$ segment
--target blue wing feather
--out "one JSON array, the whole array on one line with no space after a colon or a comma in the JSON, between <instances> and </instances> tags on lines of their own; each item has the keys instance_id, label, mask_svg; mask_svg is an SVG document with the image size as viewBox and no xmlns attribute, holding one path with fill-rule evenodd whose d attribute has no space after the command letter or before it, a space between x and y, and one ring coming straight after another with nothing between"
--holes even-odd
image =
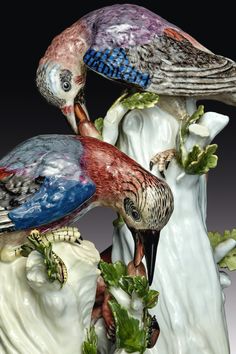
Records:
<instances>
[{"instance_id":1,"label":"blue wing feather","mask_svg":"<svg viewBox=\"0 0 236 354\"><path fill-rule=\"evenodd\" d=\"M85 54L83 59L86 65L91 69L108 78L116 80L120 80L126 83L136 85L143 89L147 88L150 83L150 78L149 73L140 71L135 68L130 62L126 52L124 48L117 47L112 49L107 49L100 51L95 50L90 48Z\"/></svg>"},{"instance_id":2,"label":"blue wing feather","mask_svg":"<svg viewBox=\"0 0 236 354\"><path fill-rule=\"evenodd\" d=\"M8 216L14 224L16 231L48 224L60 219L69 214L78 208L94 194L96 189L95 184L89 179L85 177L80 179L80 181L54 177L46 177L40 189L27 201L25 203L9 212Z\"/></svg>"},{"instance_id":3,"label":"blue wing feather","mask_svg":"<svg viewBox=\"0 0 236 354\"><path fill-rule=\"evenodd\" d=\"M80 164L83 154L83 147L79 140L72 136L60 135L47 135L33 138L21 144L4 157L0 162L0 232L11 231L12 229L19 230L46 225L63 218L82 206L94 193L96 188L94 183L84 174L83 169Z\"/></svg>"}]
</instances>

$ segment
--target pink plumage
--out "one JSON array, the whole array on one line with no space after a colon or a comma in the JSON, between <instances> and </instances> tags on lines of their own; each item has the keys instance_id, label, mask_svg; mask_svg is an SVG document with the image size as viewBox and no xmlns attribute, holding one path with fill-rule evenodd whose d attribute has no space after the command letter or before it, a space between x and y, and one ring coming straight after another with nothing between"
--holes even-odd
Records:
<instances>
[{"instance_id":1,"label":"pink plumage","mask_svg":"<svg viewBox=\"0 0 236 354\"><path fill-rule=\"evenodd\" d=\"M219 55L215 55L184 31L145 8L131 4L119 4L95 10L86 15L71 26L54 39L41 60L37 73L37 85L42 95L51 103L59 107L67 117L69 122L76 133L78 132L78 126L73 108L76 104L81 106L86 115L87 113L84 100L83 88L86 80L86 69L88 68L112 80L117 80L125 85L136 87L137 89L156 93L157 95L203 98L216 99L232 105L236 105L236 64L231 60ZM65 107L72 107L68 113Z\"/></svg>"}]
</instances>

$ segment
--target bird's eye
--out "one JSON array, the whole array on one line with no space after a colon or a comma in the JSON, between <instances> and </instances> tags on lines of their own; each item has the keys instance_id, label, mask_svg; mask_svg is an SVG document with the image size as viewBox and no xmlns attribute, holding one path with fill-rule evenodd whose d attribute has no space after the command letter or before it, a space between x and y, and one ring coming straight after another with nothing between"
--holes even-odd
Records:
<instances>
[{"instance_id":1,"label":"bird's eye","mask_svg":"<svg viewBox=\"0 0 236 354\"><path fill-rule=\"evenodd\" d=\"M71 87L71 83L68 81L63 81L61 85L63 90L66 92L70 91Z\"/></svg>"},{"instance_id":2,"label":"bird's eye","mask_svg":"<svg viewBox=\"0 0 236 354\"><path fill-rule=\"evenodd\" d=\"M60 81L61 87L65 93L71 90L72 86L71 84L72 80L72 73L71 71L67 69L62 69L60 73Z\"/></svg>"},{"instance_id":3,"label":"bird's eye","mask_svg":"<svg viewBox=\"0 0 236 354\"><path fill-rule=\"evenodd\" d=\"M131 213L132 218L136 221L140 220L140 216L138 211L134 209L133 209Z\"/></svg>"},{"instance_id":4,"label":"bird's eye","mask_svg":"<svg viewBox=\"0 0 236 354\"><path fill-rule=\"evenodd\" d=\"M131 216L132 217L134 221L140 221L141 219L141 217L139 211L136 209L132 200L128 198L125 198L124 201L124 208L127 214Z\"/></svg>"}]
</instances>

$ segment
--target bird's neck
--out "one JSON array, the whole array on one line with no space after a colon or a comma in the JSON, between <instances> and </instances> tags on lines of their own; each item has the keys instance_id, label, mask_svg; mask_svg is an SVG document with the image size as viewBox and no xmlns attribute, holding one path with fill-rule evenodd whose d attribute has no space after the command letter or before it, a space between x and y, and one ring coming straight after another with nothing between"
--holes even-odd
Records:
<instances>
[{"instance_id":1,"label":"bird's neck","mask_svg":"<svg viewBox=\"0 0 236 354\"><path fill-rule=\"evenodd\" d=\"M85 152L83 161L84 167L88 175L96 184L96 188L95 201L99 202L99 204L106 206L110 206L118 210L120 205L122 203L122 197L127 187L126 182L134 181L132 182L135 183L135 179L131 172L136 168L143 170L140 165L139 165L133 160L113 146L93 138L80 137Z\"/></svg>"}]
</instances>

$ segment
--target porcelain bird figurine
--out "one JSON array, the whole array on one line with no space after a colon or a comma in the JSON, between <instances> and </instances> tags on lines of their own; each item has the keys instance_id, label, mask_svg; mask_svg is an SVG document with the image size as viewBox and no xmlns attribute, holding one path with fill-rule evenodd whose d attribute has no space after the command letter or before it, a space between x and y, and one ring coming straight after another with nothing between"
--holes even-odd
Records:
<instances>
[{"instance_id":1,"label":"porcelain bird figurine","mask_svg":"<svg viewBox=\"0 0 236 354\"><path fill-rule=\"evenodd\" d=\"M211 52L182 30L149 10L133 4L117 4L96 10L86 15L53 39L44 56L40 61L37 73L37 85L41 93L48 101L61 109L76 133L78 133L79 121L86 119L88 115L85 105L83 88L86 82L86 69L88 68L107 78L141 90L153 92L162 95L181 97L190 96L200 98L216 99L232 105L236 105L236 66L234 61ZM91 127L90 135L96 136L96 131ZM75 106L77 106L77 114L75 115Z\"/></svg>"},{"instance_id":2,"label":"porcelain bird figurine","mask_svg":"<svg viewBox=\"0 0 236 354\"><path fill-rule=\"evenodd\" d=\"M152 282L156 253L160 230L164 227L170 217L173 210L173 197L170 189L167 184L150 173L133 160L113 146L94 138L62 135L46 135L36 137L26 141L17 147L0 161L0 233L37 228L42 231L54 229L75 221L90 209L96 206L104 206L111 207L118 211L131 231L136 245L136 251L134 259L135 266L139 266L145 253L146 258L149 282Z\"/></svg>"}]
</instances>

